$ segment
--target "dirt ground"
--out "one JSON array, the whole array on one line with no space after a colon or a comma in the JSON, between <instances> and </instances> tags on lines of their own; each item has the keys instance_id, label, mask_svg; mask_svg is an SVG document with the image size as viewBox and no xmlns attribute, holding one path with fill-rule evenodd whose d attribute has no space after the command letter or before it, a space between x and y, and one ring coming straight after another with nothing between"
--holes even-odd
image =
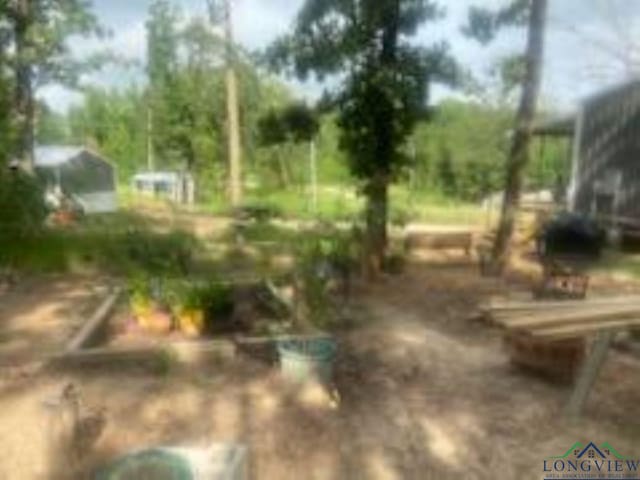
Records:
<instances>
[{"instance_id":1,"label":"dirt ground","mask_svg":"<svg viewBox=\"0 0 640 480\"><path fill-rule=\"evenodd\" d=\"M477 320L474 314L479 303L493 294L513 294L529 287L526 276L504 281L480 278L472 264L453 260L413 262L404 275L387 279L358 293L355 302L360 305L357 326L338 335L339 351L332 397L311 386L298 392L280 380L275 366L247 357L199 368L174 367L164 374L110 368L82 371L30 370L0 380L0 478L28 480L57 478L51 470L52 434L55 427L42 402L59 392L67 382L75 382L89 408L105 407L105 429L84 460L92 467L130 449L161 445L204 446L212 442L240 442L250 447L250 478L274 480L327 479L542 479L542 459L561 454L577 441L610 442L621 454L636 455L640 449L640 358L617 352L611 354L588 402L583 420L569 425L560 415L570 389L513 369L502 350L500 332ZM31 317L2 299L2 321L13 327ZM635 284L614 285L607 278L595 281L595 290L636 289ZM31 358L38 358L42 352L33 348ZM41 318L53 318L48 311Z\"/></svg>"},{"instance_id":2,"label":"dirt ground","mask_svg":"<svg viewBox=\"0 0 640 480\"><path fill-rule=\"evenodd\" d=\"M45 355L59 352L76 329L80 327L105 292L106 283L100 279L75 276L50 275L42 277L30 277L20 278L9 292L0 292L0 366L20 365Z\"/></svg>"}]
</instances>

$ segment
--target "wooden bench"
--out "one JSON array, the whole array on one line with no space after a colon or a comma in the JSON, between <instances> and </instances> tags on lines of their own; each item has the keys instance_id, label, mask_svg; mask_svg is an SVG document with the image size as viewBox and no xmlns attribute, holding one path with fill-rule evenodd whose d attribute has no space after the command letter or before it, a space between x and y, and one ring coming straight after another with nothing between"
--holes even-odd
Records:
<instances>
[{"instance_id":1,"label":"wooden bench","mask_svg":"<svg viewBox=\"0 0 640 480\"><path fill-rule=\"evenodd\" d=\"M575 378L574 388L566 408L566 414L574 419L579 416L605 359L615 332L640 326L640 296L627 296L584 300L545 302L492 302L484 308L484 313L505 330L505 337L513 363L526 367L554 373L563 378ZM592 340L587 353L588 340Z\"/></svg>"},{"instance_id":2,"label":"wooden bench","mask_svg":"<svg viewBox=\"0 0 640 480\"><path fill-rule=\"evenodd\" d=\"M462 249L468 257L469 256L473 245L473 233L468 231L456 232L446 231L442 232L409 232L405 241L405 251L411 251L417 249L432 249L436 250L455 249Z\"/></svg>"}]
</instances>

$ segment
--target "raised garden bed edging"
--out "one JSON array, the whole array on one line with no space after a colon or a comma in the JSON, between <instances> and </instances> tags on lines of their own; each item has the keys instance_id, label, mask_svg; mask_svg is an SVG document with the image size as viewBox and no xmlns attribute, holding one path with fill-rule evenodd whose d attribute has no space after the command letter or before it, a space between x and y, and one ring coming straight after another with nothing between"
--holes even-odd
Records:
<instances>
[{"instance_id":1,"label":"raised garden bed edging","mask_svg":"<svg viewBox=\"0 0 640 480\"><path fill-rule=\"evenodd\" d=\"M70 340L65 347L65 351L71 353L95 344L106 335L108 321L122 293L121 288L114 288L111 292L99 305L97 309L89 319Z\"/></svg>"},{"instance_id":2,"label":"raised garden bed edging","mask_svg":"<svg viewBox=\"0 0 640 480\"><path fill-rule=\"evenodd\" d=\"M209 339L189 340L161 339L156 342L146 345L116 346L103 346L102 342L108 335L109 322L117 305L122 298L123 290L116 287L101 301L95 311L86 322L72 337L67 343L63 351L50 358L51 365L60 367L113 365L124 366L157 366L159 362L168 361L189 365L210 363L230 360L242 354L274 364L279 360L278 346L284 342L304 342L313 339L333 339L330 335L320 331L303 334L256 336L238 334Z\"/></svg>"}]
</instances>

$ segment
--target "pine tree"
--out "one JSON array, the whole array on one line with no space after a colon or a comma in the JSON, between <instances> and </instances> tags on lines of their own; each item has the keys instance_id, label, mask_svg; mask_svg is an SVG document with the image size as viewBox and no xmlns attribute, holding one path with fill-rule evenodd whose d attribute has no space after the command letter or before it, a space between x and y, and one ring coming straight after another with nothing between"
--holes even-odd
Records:
<instances>
[{"instance_id":1,"label":"pine tree","mask_svg":"<svg viewBox=\"0 0 640 480\"><path fill-rule=\"evenodd\" d=\"M470 12L470 21L467 32L484 43L491 41L499 29L504 26L521 25L526 23L528 27L528 35L526 51L523 58L525 67L523 76L520 102L515 122L514 133L507 163L503 205L498 230L492 252L492 262L502 269L508 260L509 248L513 233L516 215L519 205L524 172L529 160L529 151L541 83L544 55L544 42L547 8L547 0L514 0L505 8L496 12L492 12L481 8L473 8Z\"/></svg>"}]
</instances>

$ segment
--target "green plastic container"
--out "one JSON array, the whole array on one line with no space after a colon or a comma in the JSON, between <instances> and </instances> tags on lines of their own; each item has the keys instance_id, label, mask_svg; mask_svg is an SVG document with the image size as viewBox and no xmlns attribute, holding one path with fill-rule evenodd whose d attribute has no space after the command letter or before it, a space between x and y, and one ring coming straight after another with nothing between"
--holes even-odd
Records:
<instances>
[{"instance_id":1,"label":"green plastic container","mask_svg":"<svg viewBox=\"0 0 640 480\"><path fill-rule=\"evenodd\" d=\"M177 454L164 450L156 449L134 453L123 457L97 474L96 480L196 480L188 460Z\"/></svg>"},{"instance_id":2,"label":"green plastic container","mask_svg":"<svg viewBox=\"0 0 640 480\"><path fill-rule=\"evenodd\" d=\"M282 375L288 380L296 382L305 382L311 380L317 380L325 384L330 384L333 378L333 368L334 360L337 349L336 342L332 339L325 337L320 338L303 340L287 340L278 342L278 350Z\"/></svg>"}]
</instances>

